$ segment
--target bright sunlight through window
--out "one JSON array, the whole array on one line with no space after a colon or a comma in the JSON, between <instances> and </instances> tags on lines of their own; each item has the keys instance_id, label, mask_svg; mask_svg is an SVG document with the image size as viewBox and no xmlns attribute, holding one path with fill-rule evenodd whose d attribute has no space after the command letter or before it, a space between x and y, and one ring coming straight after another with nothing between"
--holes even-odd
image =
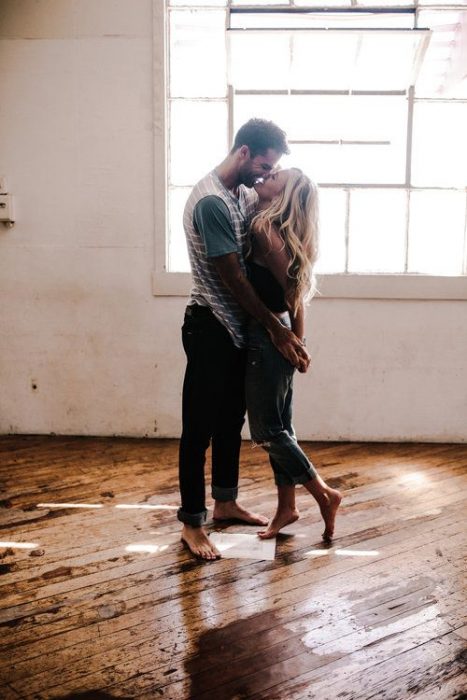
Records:
<instances>
[{"instance_id":1,"label":"bright sunlight through window","mask_svg":"<svg viewBox=\"0 0 467 700\"><path fill-rule=\"evenodd\" d=\"M422 0L396 2L387 0L369 4L366 0L326 2L327 12L317 0L303 1L169 0L167 4L167 204L168 232L166 269L170 272L190 272L182 223L183 207L193 184L223 159L239 126L253 116L274 119L288 134L292 154L282 160L282 166L298 165L320 185L321 253L316 272L323 274L395 274L459 276L466 274L467 164L467 82L464 71L467 52L467 8L460 2L435 4Z\"/></svg>"}]
</instances>

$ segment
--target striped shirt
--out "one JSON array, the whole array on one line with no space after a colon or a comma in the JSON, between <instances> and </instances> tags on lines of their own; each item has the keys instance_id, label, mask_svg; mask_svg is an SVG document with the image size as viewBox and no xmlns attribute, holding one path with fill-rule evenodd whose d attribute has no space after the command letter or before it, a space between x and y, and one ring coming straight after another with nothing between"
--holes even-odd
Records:
<instances>
[{"instance_id":1,"label":"striped shirt","mask_svg":"<svg viewBox=\"0 0 467 700\"><path fill-rule=\"evenodd\" d=\"M255 211L257 200L256 192L240 184L238 200L223 184L213 170L194 186L185 207L183 221L192 273L192 286L189 303L209 307L216 318L225 326L232 338L234 345L239 348L246 347L246 327L247 315L223 283L218 274L213 260L216 256L232 252L238 252L240 266L246 277L244 257L247 230ZM225 252L219 245L219 251L209 254L203 236L195 222L195 209L200 201L213 195L221 199L228 211L232 231ZM219 228L219 238L223 231Z\"/></svg>"}]
</instances>

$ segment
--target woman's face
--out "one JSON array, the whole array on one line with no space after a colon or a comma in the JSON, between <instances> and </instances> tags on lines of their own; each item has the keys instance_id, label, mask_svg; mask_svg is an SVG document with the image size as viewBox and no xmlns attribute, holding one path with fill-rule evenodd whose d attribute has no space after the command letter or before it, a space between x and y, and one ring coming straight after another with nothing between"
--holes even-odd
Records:
<instances>
[{"instance_id":1,"label":"woman's face","mask_svg":"<svg viewBox=\"0 0 467 700\"><path fill-rule=\"evenodd\" d=\"M277 196L282 193L286 185L290 172L287 168L283 170L278 170L269 175L264 182L255 184L254 187L258 194L260 199L272 201Z\"/></svg>"}]
</instances>

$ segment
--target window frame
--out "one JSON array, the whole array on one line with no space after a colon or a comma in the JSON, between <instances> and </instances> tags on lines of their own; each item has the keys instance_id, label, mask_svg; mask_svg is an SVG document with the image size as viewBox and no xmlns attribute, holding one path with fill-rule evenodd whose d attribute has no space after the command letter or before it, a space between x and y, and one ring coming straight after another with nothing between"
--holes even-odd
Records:
<instances>
[{"instance_id":1,"label":"window frame","mask_svg":"<svg viewBox=\"0 0 467 700\"><path fill-rule=\"evenodd\" d=\"M167 25L168 16L167 3L153 0L152 7L153 43L153 115L154 143L154 258L152 278L152 291L155 296L188 297L191 285L191 274L187 272L170 272L168 268L168 156L168 80ZM318 299L340 298L345 299L374 299L467 300L467 217L466 213L463 258L464 275L456 277L424 274L396 273L361 274L348 272L318 275ZM229 114L229 134L232 127L232 100L229 94L228 108ZM408 133L407 148L410 148L411 133ZM355 185L341 183L347 188L354 189ZM409 190L434 188L416 188L412 186Z\"/></svg>"}]
</instances>

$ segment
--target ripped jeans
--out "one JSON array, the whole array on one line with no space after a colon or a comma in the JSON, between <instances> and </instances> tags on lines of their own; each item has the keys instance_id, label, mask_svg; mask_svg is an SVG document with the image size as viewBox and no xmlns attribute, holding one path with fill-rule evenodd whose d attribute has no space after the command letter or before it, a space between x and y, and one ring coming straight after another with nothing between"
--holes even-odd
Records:
<instances>
[{"instance_id":1,"label":"ripped jeans","mask_svg":"<svg viewBox=\"0 0 467 700\"><path fill-rule=\"evenodd\" d=\"M253 441L267 451L274 474L276 486L303 484L315 477L317 472L297 442L292 424L293 376L295 369L274 346L265 328L253 319L249 321L248 336L248 353L246 375L246 400L251 437ZM289 320L280 319L283 324L290 328Z\"/></svg>"}]
</instances>

